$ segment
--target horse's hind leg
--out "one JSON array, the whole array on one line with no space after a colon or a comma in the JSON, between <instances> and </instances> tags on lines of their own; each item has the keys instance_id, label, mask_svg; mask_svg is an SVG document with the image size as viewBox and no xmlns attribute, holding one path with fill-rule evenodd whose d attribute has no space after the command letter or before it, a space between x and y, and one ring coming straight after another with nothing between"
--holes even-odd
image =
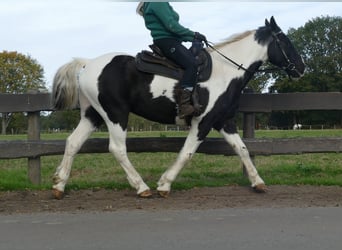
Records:
<instances>
[{"instance_id":1,"label":"horse's hind leg","mask_svg":"<svg viewBox=\"0 0 342 250\"><path fill-rule=\"evenodd\" d=\"M131 186L137 190L137 193L140 197L145 198L150 197L152 194L149 187L145 183L130 161L127 155L126 142L126 131L122 129L120 125L110 122L106 122L110 135L109 147L109 151L114 155L116 159L124 170L127 176L127 178Z\"/></svg>"},{"instance_id":2,"label":"horse's hind leg","mask_svg":"<svg viewBox=\"0 0 342 250\"><path fill-rule=\"evenodd\" d=\"M256 192L264 192L267 190L266 186L261 178L258 173L251 159L247 148L240 136L237 132L235 126L235 124L230 124L224 128L220 130L220 132L224 137L226 141L230 144L233 149L240 158L246 169L248 176L252 186Z\"/></svg>"},{"instance_id":3,"label":"horse's hind leg","mask_svg":"<svg viewBox=\"0 0 342 250\"><path fill-rule=\"evenodd\" d=\"M67 138L65 150L63 158L60 164L57 168L53 178L54 185L53 186L53 193L56 199L60 199L63 197L64 189L70 174L71 168L73 161L74 157L80 149L81 147L91 134L94 131L95 127L91 121L86 117L82 116L82 117L78 125L71 135Z\"/></svg>"}]
</instances>

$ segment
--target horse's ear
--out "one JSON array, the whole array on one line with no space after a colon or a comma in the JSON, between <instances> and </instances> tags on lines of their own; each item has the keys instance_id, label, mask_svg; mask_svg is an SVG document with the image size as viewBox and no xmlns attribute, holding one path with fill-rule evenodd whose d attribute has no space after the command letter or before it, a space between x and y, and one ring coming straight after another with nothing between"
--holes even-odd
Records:
<instances>
[{"instance_id":1,"label":"horse's ear","mask_svg":"<svg viewBox=\"0 0 342 250\"><path fill-rule=\"evenodd\" d=\"M270 25L269 21L266 19L265 18L265 23L266 27Z\"/></svg>"},{"instance_id":2,"label":"horse's ear","mask_svg":"<svg viewBox=\"0 0 342 250\"><path fill-rule=\"evenodd\" d=\"M272 16L270 20L270 24L271 30L273 30L275 32L280 32L281 30L277 24L273 16Z\"/></svg>"},{"instance_id":3,"label":"horse's ear","mask_svg":"<svg viewBox=\"0 0 342 250\"><path fill-rule=\"evenodd\" d=\"M274 27L278 27L278 26L275 21L274 17L272 16L270 20L271 26Z\"/></svg>"}]
</instances>

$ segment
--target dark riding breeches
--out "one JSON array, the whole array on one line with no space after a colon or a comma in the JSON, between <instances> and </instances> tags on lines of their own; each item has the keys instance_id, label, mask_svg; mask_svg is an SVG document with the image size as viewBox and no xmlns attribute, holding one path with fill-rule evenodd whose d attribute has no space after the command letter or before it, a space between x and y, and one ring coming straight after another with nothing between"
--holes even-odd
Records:
<instances>
[{"instance_id":1,"label":"dark riding breeches","mask_svg":"<svg viewBox=\"0 0 342 250\"><path fill-rule=\"evenodd\" d=\"M184 74L182 80L180 80L180 84L182 88L194 87L197 80L197 63L195 58L191 51L186 48L179 40L170 38L154 40L154 44L160 48L165 56L173 61L184 69Z\"/></svg>"}]
</instances>

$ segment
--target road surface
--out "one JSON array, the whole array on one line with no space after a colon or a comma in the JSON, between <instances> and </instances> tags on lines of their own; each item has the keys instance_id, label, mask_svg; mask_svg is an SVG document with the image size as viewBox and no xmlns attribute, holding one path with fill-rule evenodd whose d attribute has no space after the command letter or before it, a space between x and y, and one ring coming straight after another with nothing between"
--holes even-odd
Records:
<instances>
[{"instance_id":1,"label":"road surface","mask_svg":"<svg viewBox=\"0 0 342 250\"><path fill-rule=\"evenodd\" d=\"M283 250L315 250L337 250L342 249L342 207L317 208L234 208L199 210L159 210L155 211L137 210L133 211L70 213L40 213L28 214L0 215L0 250L89 250L113 249L124 250L138 249L157 250L193 250L224 249Z\"/></svg>"}]
</instances>

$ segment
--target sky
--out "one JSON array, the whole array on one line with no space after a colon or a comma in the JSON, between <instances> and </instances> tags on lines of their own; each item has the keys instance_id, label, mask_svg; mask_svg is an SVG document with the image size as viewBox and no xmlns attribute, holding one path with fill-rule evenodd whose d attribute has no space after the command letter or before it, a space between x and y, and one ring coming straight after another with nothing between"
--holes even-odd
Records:
<instances>
[{"instance_id":1,"label":"sky","mask_svg":"<svg viewBox=\"0 0 342 250\"><path fill-rule=\"evenodd\" d=\"M51 88L53 77L58 68L75 57L92 58L111 52L122 52L134 55L143 49L147 49L152 42L149 32L144 25L143 19L135 13L138 2L128 1L124 2L105 0L0 0L0 51L15 51L30 56L43 66L47 87ZM327 2L307 1L303 2L289 1L206 1L197 2L189 1L187 2L171 2L172 7L180 14L180 23L184 26L205 35L210 42L218 42L234 34L249 30L255 29L264 24L264 20L274 16L278 24L286 34L289 28L297 29L314 18L324 16L342 16L342 2Z\"/></svg>"}]
</instances>

